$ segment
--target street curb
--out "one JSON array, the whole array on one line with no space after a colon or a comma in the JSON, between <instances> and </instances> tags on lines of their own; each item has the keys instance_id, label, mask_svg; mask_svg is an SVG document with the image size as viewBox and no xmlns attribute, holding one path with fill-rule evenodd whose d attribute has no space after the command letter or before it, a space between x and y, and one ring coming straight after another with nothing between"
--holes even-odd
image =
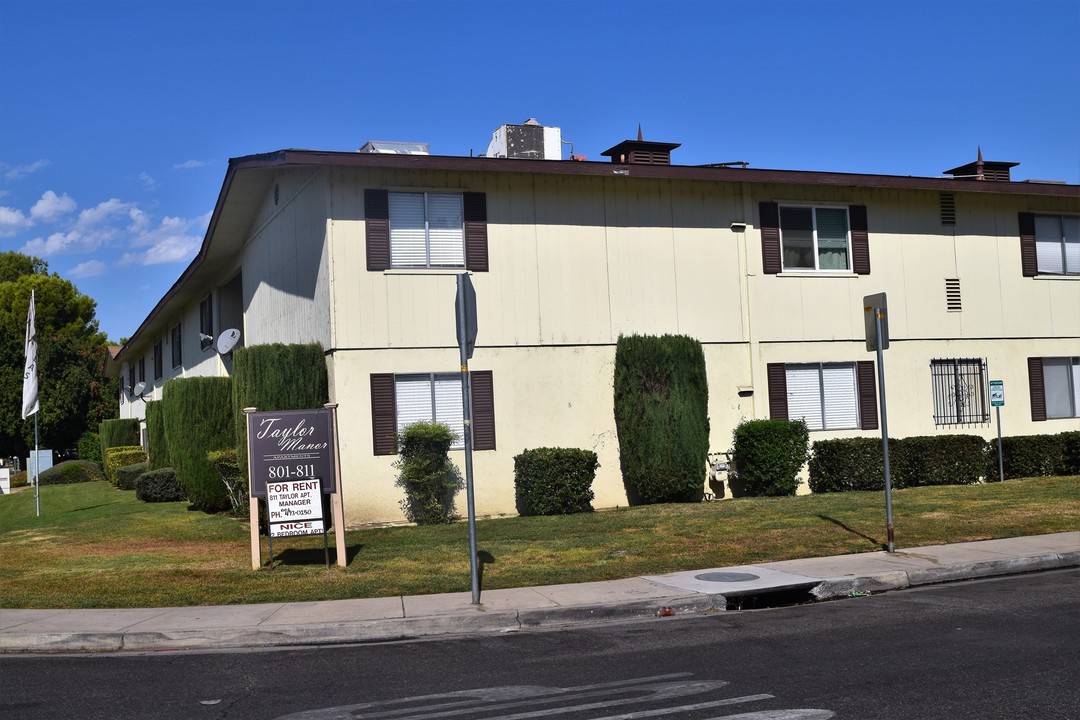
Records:
<instances>
[{"instance_id":1,"label":"street curb","mask_svg":"<svg viewBox=\"0 0 1080 720\"><path fill-rule=\"evenodd\" d=\"M918 586L961 580L966 580L1019 574L1080 566L1080 550L1063 553L1053 553L1023 558L999 559L923 569L901 570L866 576L847 576L825 579L810 592L816 600L829 600L852 596L858 593L878 593Z\"/></svg>"},{"instance_id":2,"label":"street curb","mask_svg":"<svg viewBox=\"0 0 1080 720\"><path fill-rule=\"evenodd\" d=\"M251 627L231 627L100 632L0 632L0 654L106 653L311 646L385 642L460 635L507 633L529 630L624 622L654 618L704 616L725 612L728 605L725 594L693 593L619 602L523 609L492 610L480 605L444 614L291 625L262 624ZM809 594L818 602L938 583L1080 567L1080 550L1018 558L1009 558L827 578L814 585Z\"/></svg>"}]
</instances>

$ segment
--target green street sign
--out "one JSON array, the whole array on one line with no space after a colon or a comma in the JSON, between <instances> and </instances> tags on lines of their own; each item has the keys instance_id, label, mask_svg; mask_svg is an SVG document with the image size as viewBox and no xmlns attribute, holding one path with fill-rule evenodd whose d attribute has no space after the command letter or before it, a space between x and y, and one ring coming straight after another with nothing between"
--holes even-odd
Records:
<instances>
[{"instance_id":1,"label":"green street sign","mask_svg":"<svg viewBox=\"0 0 1080 720\"><path fill-rule=\"evenodd\" d=\"M990 400L991 407L1000 407L1005 405L1004 388L1003 381L997 380L991 380L989 384Z\"/></svg>"}]
</instances>

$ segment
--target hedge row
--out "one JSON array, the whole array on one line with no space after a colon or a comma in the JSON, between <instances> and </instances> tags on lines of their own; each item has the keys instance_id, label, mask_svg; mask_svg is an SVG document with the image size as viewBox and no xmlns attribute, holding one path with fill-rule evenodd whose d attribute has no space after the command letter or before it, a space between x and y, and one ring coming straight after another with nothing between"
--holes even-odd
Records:
<instances>
[{"instance_id":1,"label":"hedge row","mask_svg":"<svg viewBox=\"0 0 1080 720\"><path fill-rule=\"evenodd\" d=\"M983 480L995 481L999 478L997 440L987 441L975 435L944 435L889 438L890 478L893 488L939 485L973 484ZM884 474L881 440L869 438L819 440L814 443L809 463L809 485L813 493L856 490L883 490ZM1020 436L1003 438L1005 478L1080 474L1080 432L1068 432L1055 435Z\"/></svg>"},{"instance_id":2,"label":"hedge row","mask_svg":"<svg viewBox=\"0 0 1080 720\"><path fill-rule=\"evenodd\" d=\"M133 464L146 462L146 454L141 446L134 445L132 446L121 446L111 447L105 451L104 460L104 469L106 478L114 485L119 485L119 469Z\"/></svg>"}]
</instances>

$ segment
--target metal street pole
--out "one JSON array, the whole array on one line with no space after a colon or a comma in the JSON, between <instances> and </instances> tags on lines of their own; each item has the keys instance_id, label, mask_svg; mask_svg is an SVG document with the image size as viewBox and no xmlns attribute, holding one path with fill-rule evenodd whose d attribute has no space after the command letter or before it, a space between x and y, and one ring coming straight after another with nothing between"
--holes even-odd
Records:
<instances>
[{"instance_id":1,"label":"metal street pole","mask_svg":"<svg viewBox=\"0 0 1080 720\"><path fill-rule=\"evenodd\" d=\"M457 275L457 293L458 301L456 305L462 383L463 421L466 485L472 605L480 604L479 574L477 551L473 473L471 386L468 365L469 350L467 337L469 294L467 290L470 282L467 275Z\"/></svg>"},{"instance_id":2,"label":"metal street pole","mask_svg":"<svg viewBox=\"0 0 1080 720\"><path fill-rule=\"evenodd\" d=\"M885 381L883 362L882 320L884 313L882 309L874 307L877 338L877 351L879 401L881 408L881 420L886 509L887 531L887 552L895 552L891 483L889 457Z\"/></svg>"},{"instance_id":3,"label":"metal street pole","mask_svg":"<svg viewBox=\"0 0 1080 720\"><path fill-rule=\"evenodd\" d=\"M999 481L1004 482L1003 455L1002 443L1001 414L1001 407L999 404L996 408L997 433L998 439L998 447Z\"/></svg>"}]
</instances>

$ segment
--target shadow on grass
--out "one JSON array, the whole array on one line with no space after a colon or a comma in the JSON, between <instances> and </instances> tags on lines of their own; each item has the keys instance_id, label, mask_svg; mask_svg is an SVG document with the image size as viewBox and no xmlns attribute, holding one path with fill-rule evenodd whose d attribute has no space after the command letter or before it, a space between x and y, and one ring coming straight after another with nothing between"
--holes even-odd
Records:
<instances>
[{"instance_id":1,"label":"shadow on grass","mask_svg":"<svg viewBox=\"0 0 1080 720\"><path fill-rule=\"evenodd\" d=\"M888 550L887 544L874 537L869 536L852 528L843 522L834 518L824 515L817 515L821 519L830 522L840 527L846 531L866 540L876 545L882 550Z\"/></svg>"},{"instance_id":2,"label":"shadow on grass","mask_svg":"<svg viewBox=\"0 0 1080 720\"><path fill-rule=\"evenodd\" d=\"M314 548L289 548L275 552L273 559L274 565L325 565L325 553L322 547ZM345 545L346 565L351 564L363 548L363 544ZM335 549L332 545L329 549L329 556L331 565L335 565L337 557Z\"/></svg>"}]
</instances>

